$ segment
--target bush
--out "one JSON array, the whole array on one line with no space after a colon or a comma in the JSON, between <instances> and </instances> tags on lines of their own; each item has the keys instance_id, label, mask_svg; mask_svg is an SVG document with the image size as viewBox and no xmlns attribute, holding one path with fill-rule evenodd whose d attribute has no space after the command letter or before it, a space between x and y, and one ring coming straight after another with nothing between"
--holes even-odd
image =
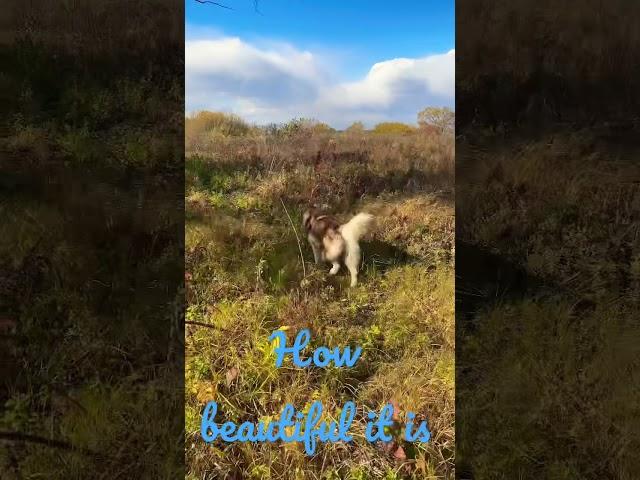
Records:
<instances>
[{"instance_id":1,"label":"bush","mask_svg":"<svg viewBox=\"0 0 640 480\"><path fill-rule=\"evenodd\" d=\"M378 134L386 134L407 135L412 134L416 132L416 128L410 125L404 123L398 122L383 122L376 125L373 130L373 133Z\"/></svg>"},{"instance_id":2,"label":"bush","mask_svg":"<svg viewBox=\"0 0 640 480\"><path fill-rule=\"evenodd\" d=\"M311 126L313 132L315 133L322 134L327 134L335 132L336 130L327 124L322 122L318 122Z\"/></svg>"},{"instance_id":3,"label":"bush","mask_svg":"<svg viewBox=\"0 0 640 480\"><path fill-rule=\"evenodd\" d=\"M185 128L185 134L187 139L192 139L198 136L215 132L227 136L242 136L248 133L250 128L244 120L235 115L221 112L216 112L202 111L191 117L186 117Z\"/></svg>"},{"instance_id":4,"label":"bush","mask_svg":"<svg viewBox=\"0 0 640 480\"><path fill-rule=\"evenodd\" d=\"M286 136L291 136L300 135L307 136L316 133L330 133L336 130L325 124L314 119L301 118L297 119L294 119L285 124L281 127L282 133Z\"/></svg>"},{"instance_id":5,"label":"bush","mask_svg":"<svg viewBox=\"0 0 640 480\"><path fill-rule=\"evenodd\" d=\"M364 133L365 129L364 125L361 121L356 121L348 127L345 131L346 132L352 134L360 134Z\"/></svg>"}]
</instances>

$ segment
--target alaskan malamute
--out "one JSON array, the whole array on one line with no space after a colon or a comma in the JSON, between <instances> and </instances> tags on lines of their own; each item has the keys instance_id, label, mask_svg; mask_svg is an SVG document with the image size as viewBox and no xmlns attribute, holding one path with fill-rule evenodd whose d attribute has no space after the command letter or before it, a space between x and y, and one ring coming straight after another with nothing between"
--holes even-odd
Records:
<instances>
[{"instance_id":1,"label":"alaskan malamute","mask_svg":"<svg viewBox=\"0 0 640 480\"><path fill-rule=\"evenodd\" d=\"M358 270L361 258L361 253L359 243L360 238L370 231L373 223L373 215L366 213L358 213L349 222L342 224L333 216L323 214L314 207L303 214L303 227L313 250L314 259L317 264L325 261L333 264L329 274L334 275L338 273L341 263L345 264L351 275L351 287L356 286L358 279Z\"/></svg>"}]
</instances>

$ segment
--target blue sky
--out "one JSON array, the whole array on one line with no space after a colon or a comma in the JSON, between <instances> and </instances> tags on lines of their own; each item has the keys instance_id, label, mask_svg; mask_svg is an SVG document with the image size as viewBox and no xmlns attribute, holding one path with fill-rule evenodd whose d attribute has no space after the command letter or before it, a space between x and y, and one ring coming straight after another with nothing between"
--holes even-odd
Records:
<instances>
[{"instance_id":1,"label":"blue sky","mask_svg":"<svg viewBox=\"0 0 640 480\"><path fill-rule=\"evenodd\" d=\"M453 0L437 0L394 2L354 0L261 0L255 13L253 0L220 0L234 10L186 0L186 96L187 113L203 109L231 111L255 123L278 122L301 116L317 118L339 128L359 119L370 125L379 121L395 120L414 122L417 111L429 105L454 107L454 67L455 21Z\"/></svg>"}]
</instances>

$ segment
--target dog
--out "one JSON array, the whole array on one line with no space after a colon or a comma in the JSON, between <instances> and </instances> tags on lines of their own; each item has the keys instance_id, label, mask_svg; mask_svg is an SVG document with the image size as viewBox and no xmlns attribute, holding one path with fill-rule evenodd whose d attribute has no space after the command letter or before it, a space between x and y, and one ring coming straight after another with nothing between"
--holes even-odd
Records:
<instances>
[{"instance_id":1,"label":"dog","mask_svg":"<svg viewBox=\"0 0 640 480\"><path fill-rule=\"evenodd\" d=\"M315 263L329 262L333 264L328 274L334 275L338 273L343 262L351 275L351 288L358 284L358 273L361 257L359 241L365 234L369 233L372 227L374 217L367 213L358 213L349 222L342 224L333 216L324 214L314 207L306 211L303 215L303 227L313 251Z\"/></svg>"}]
</instances>

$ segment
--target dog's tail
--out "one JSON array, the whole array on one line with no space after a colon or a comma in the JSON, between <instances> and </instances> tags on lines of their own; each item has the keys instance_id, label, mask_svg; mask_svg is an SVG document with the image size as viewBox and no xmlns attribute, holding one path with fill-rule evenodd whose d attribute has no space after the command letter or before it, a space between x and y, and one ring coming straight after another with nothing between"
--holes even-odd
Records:
<instances>
[{"instance_id":1,"label":"dog's tail","mask_svg":"<svg viewBox=\"0 0 640 480\"><path fill-rule=\"evenodd\" d=\"M357 244L360 238L369 232L372 228L374 219L373 215L366 213L359 213L348 222L341 227L340 232L347 244L352 245Z\"/></svg>"}]
</instances>

